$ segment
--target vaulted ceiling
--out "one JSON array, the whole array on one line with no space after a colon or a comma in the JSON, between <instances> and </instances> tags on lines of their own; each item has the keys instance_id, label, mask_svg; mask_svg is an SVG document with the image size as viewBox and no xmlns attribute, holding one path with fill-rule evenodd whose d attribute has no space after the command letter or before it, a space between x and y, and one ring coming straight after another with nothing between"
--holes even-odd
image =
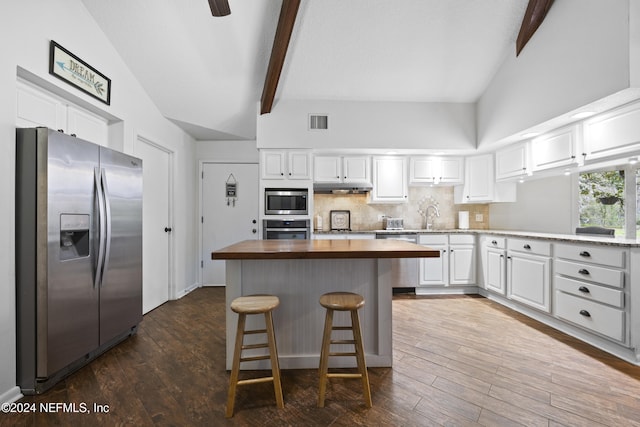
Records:
<instances>
[{"instance_id":1,"label":"vaulted ceiling","mask_svg":"<svg viewBox=\"0 0 640 427\"><path fill-rule=\"evenodd\" d=\"M515 55L515 43L529 0L302 0L275 96L274 110L279 99L435 102L475 102L482 94L506 55ZM163 114L197 139L255 139L256 120L281 4L281 0L229 0L231 15L213 18L207 0L81 0Z\"/></svg>"}]
</instances>

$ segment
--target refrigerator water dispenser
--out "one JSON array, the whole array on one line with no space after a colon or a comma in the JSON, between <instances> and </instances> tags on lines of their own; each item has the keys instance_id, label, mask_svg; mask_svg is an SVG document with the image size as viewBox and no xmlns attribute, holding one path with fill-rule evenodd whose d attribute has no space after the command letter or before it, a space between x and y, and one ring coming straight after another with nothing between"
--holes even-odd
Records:
<instances>
[{"instance_id":1,"label":"refrigerator water dispenser","mask_svg":"<svg viewBox=\"0 0 640 427\"><path fill-rule=\"evenodd\" d=\"M87 257L89 256L89 233L90 215L86 214L60 214L60 260L68 260Z\"/></svg>"}]
</instances>

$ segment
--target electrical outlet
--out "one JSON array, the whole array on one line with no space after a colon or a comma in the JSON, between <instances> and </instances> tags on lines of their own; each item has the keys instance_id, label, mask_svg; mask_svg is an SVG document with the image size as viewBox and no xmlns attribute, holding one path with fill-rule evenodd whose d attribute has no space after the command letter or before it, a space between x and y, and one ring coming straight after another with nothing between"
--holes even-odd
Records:
<instances>
[{"instance_id":1,"label":"electrical outlet","mask_svg":"<svg viewBox=\"0 0 640 427\"><path fill-rule=\"evenodd\" d=\"M475 214L475 221L478 222L483 222L483 214Z\"/></svg>"},{"instance_id":2,"label":"electrical outlet","mask_svg":"<svg viewBox=\"0 0 640 427\"><path fill-rule=\"evenodd\" d=\"M385 216L384 214L379 214L378 217L378 221L383 221L383 220Z\"/></svg>"}]
</instances>

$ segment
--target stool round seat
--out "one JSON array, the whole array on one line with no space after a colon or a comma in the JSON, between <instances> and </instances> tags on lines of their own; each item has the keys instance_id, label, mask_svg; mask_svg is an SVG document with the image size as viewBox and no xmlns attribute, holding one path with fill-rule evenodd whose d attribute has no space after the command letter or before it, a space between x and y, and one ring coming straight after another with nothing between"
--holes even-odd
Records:
<instances>
[{"instance_id":1,"label":"stool round seat","mask_svg":"<svg viewBox=\"0 0 640 427\"><path fill-rule=\"evenodd\" d=\"M261 314L275 309L279 304L279 299L277 296L267 295L253 295L251 296L242 296L234 299L230 305L231 310L237 313L252 314Z\"/></svg>"},{"instance_id":2,"label":"stool round seat","mask_svg":"<svg viewBox=\"0 0 640 427\"><path fill-rule=\"evenodd\" d=\"M326 308L339 311L346 311L357 310L364 306L365 302L364 298L361 295L349 292L333 292L324 294L320 297L319 304Z\"/></svg>"}]
</instances>

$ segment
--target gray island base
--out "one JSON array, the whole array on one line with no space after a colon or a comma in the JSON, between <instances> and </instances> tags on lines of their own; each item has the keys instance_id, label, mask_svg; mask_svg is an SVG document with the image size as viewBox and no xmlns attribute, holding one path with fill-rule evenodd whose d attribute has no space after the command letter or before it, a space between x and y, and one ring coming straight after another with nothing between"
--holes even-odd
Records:
<instances>
[{"instance_id":1,"label":"gray island base","mask_svg":"<svg viewBox=\"0 0 640 427\"><path fill-rule=\"evenodd\" d=\"M256 294L271 294L279 297L280 304L273 314L280 367L284 369L309 369L318 367L325 314L325 310L318 302L321 295L328 292L343 291L358 293L365 298L365 306L360 310L360 314L367 365L371 367L392 367L392 299L391 266L392 258L419 257L438 257L440 252L407 242L386 240L345 240L299 241L274 240L270 241L245 241L212 253L212 259L226 259L226 368L230 370L238 316L229 309L232 300L240 296ZM355 367L355 357L345 357L332 359L332 367ZM246 329L263 329L264 316L248 316ZM269 361L244 362L241 369L270 369ZM335 312L333 325L349 325L348 312ZM245 345L263 341L263 335L245 336ZM333 345L331 351L351 351L352 345ZM350 332L345 331L345 339L351 339ZM334 332L334 339L340 337L339 332Z\"/></svg>"}]
</instances>

